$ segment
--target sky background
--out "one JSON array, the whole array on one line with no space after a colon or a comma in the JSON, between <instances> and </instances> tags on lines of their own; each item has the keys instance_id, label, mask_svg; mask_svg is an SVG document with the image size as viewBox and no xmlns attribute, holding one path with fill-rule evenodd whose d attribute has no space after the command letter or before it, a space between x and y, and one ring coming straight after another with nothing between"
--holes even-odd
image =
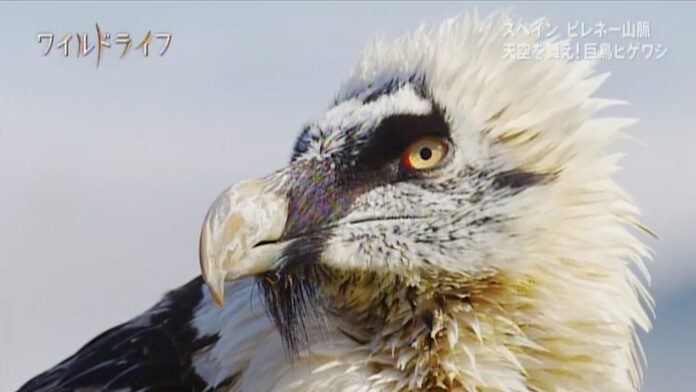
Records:
<instances>
[{"instance_id":1,"label":"sky background","mask_svg":"<svg viewBox=\"0 0 696 392\"><path fill-rule=\"evenodd\" d=\"M133 2L89 3L1 2L0 7L0 391L14 390L30 377L63 359L96 334L145 310L166 292L198 274L197 241L203 215L218 192L229 184L282 167L303 122L324 110L368 41L377 34L393 36L476 7L481 15L505 8L529 21L545 15L565 35L569 20L618 26L627 21L649 21L652 37L643 41L669 48L663 59L603 60L597 68L613 73L598 95L631 101L631 105L612 110L612 114L641 118L629 131L638 141L622 141L616 148L627 153L617 180L632 192L644 212L643 219L661 238L644 238L655 251L655 262L649 264L658 309L654 330L643 339L649 363L644 391L694 391L696 374L696 263L692 260L696 219L695 153L696 57L694 49L696 9L693 3L462 3L241 3ZM93 41L95 21L108 33L127 32L138 41L149 31L173 33L171 48L163 57L133 53L118 60L119 48L108 48L98 69L94 53L86 58L62 57L55 49L45 58L36 33L53 31L57 37L72 32L88 33ZM631 39L588 39L627 45Z\"/></svg>"}]
</instances>

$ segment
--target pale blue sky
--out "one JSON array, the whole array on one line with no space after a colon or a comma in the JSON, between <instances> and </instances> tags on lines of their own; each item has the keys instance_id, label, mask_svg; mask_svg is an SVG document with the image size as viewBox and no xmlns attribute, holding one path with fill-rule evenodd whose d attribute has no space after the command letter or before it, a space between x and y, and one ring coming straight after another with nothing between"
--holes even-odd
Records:
<instances>
[{"instance_id":1,"label":"pale blue sky","mask_svg":"<svg viewBox=\"0 0 696 392\"><path fill-rule=\"evenodd\" d=\"M324 109L368 40L376 34L393 35L411 30L422 21L434 22L475 7L482 14L506 8L529 20L545 15L562 27L570 20L618 25L627 20L649 20L654 42L670 48L662 60L606 61L598 66L613 73L599 95L630 100L632 105L613 110L618 114L642 119L630 132L645 143L623 142L616 147L628 152L618 179L633 193L644 211L644 221L660 235L660 241L646 239L656 252L656 262L650 265L658 305L656 327L644 340L649 362L645 391L691 391L696 383L696 336L696 264L692 260L696 210L694 111L696 104L696 57L694 53L696 6L686 3L482 3L263 3L80 3L0 3L0 390L12 390L29 377L60 360L97 333L142 311L164 293L197 273L197 237L202 217L215 194L228 184L271 171L285 163L293 140L304 121ZM113 34L124 30L139 38L149 30L173 33L172 47L164 57L143 58L134 52L121 61L112 47L97 70L94 55L86 59L64 58L54 53L44 58L35 36L40 31L93 33L94 22Z\"/></svg>"}]
</instances>

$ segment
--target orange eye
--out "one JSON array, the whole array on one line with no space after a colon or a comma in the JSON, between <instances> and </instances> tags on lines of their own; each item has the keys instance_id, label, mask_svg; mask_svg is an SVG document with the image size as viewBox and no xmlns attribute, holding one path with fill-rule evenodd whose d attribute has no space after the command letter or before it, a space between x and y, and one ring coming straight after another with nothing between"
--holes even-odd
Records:
<instances>
[{"instance_id":1,"label":"orange eye","mask_svg":"<svg viewBox=\"0 0 696 392\"><path fill-rule=\"evenodd\" d=\"M425 137L410 145L401 157L401 166L410 170L426 170L434 167L444 159L448 151L448 146L443 140L433 137Z\"/></svg>"}]
</instances>

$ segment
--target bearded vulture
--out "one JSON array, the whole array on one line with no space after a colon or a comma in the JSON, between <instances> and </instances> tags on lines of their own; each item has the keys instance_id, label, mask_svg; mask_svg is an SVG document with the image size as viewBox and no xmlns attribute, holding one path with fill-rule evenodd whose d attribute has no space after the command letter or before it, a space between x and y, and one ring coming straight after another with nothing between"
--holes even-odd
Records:
<instances>
[{"instance_id":1,"label":"bearded vulture","mask_svg":"<svg viewBox=\"0 0 696 392\"><path fill-rule=\"evenodd\" d=\"M643 357L636 331L650 329L652 300L643 282L648 281L644 263L652 253L635 235L649 231L637 220L638 211L628 193L613 180L619 155L607 149L632 120L597 116L598 111L623 102L593 96L608 75L595 72L593 63L558 56L567 41L509 34L508 25L524 23L502 13L484 17L468 13L393 40L380 39L370 45L325 112L307 123L298 136L288 165L262 178L240 182L223 191L208 209L200 239L201 276L170 292L148 311L99 335L70 357L26 383L19 391L207 391L252 392L283 391L596 391L628 392L640 389ZM504 48L529 43L547 54L541 58L511 58Z\"/></svg>"}]
</instances>

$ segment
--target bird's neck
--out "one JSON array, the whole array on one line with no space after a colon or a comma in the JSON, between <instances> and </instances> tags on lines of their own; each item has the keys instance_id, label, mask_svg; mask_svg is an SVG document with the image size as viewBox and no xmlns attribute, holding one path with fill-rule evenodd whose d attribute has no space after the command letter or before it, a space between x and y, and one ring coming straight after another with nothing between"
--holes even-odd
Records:
<instances>
[{"instance_id":1,"label":"bird's neck","mask_svg":"<svg viewBox=\"0 0 696 392\"><path fill-rule=\"evenodd\" d=\"M377 372L397 372L400 376L394 390L512 390L516 391L575 390L634 391L640 377L636 372L633 329L630 318L625 320L613 319L596 308L603 305L591 302L599 298L611 302L611 296L591 295L593 288L569 285L562 282L556 287L543 287L547 283L535 279L533 274L525 276L509 276L491 271L476 276L443 276L431 277L414 285L396 277L354 276L345 279L328 293L333 297L331 309L346 335L370 349L370 361Z\"/></svg>"}]
</instances>

